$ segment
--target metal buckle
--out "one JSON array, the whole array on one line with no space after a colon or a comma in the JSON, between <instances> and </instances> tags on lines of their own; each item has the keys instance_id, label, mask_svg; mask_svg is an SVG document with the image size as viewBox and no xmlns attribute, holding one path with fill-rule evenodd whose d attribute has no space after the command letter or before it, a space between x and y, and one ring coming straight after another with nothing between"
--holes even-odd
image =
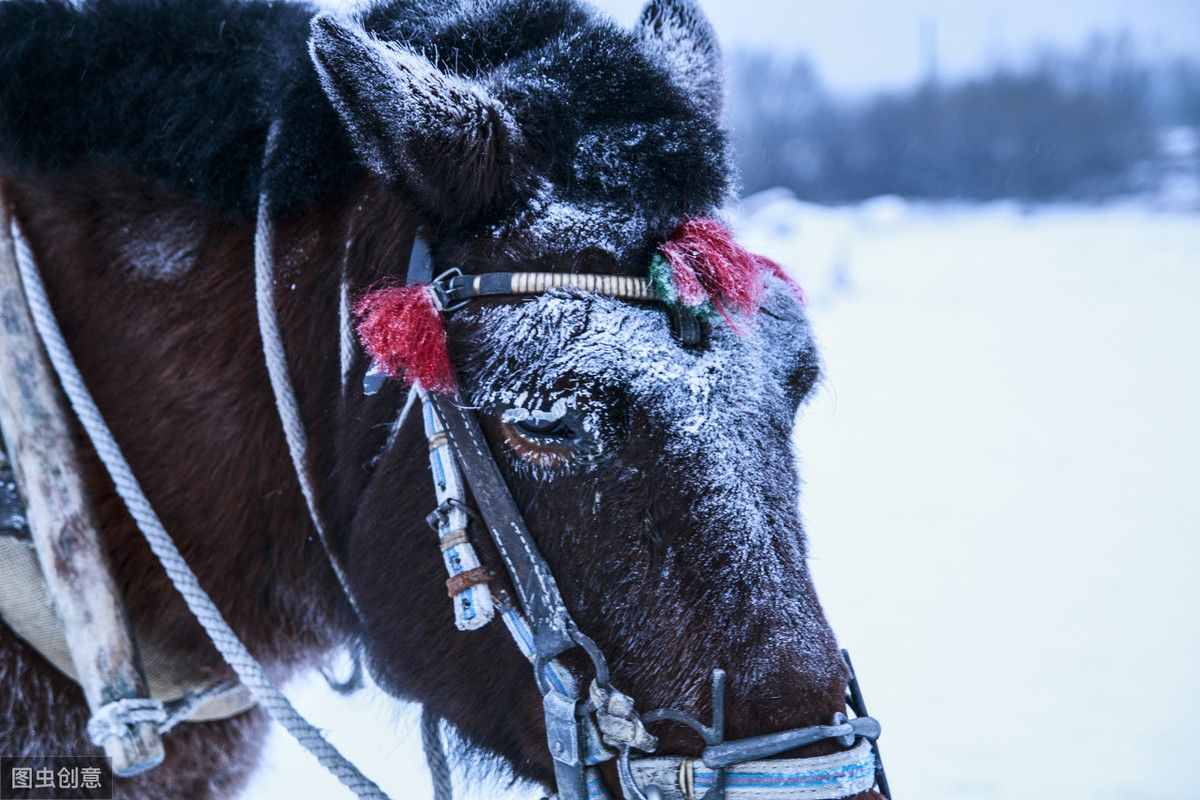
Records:
<instances>
[{"instance_id":1,"label":"metal buckle","mask_svg":"<svg viewBox=\"0 0 1200 800\"><path fill-rule=\"evenodd\" d=\"M468 517L477 522L481 522L477 513L467 504L457 498L449 497L438 505L426 516L425 523L436 533L440 533L441 529L447 522L450 511L456 509L463 511Z\"/></svg>"},{"instance_id":2,"label":"metal buckle","mask_svg":"<svg viewBox=\"0 0 1200 800\"><path fill-rule=\"evenodd\" d=\"M454 267L438 275L430 284L435 306L442 312L449 314L467 305L470 301L470 297L460 297L457 293L459 289L454 284L455 279L465 277L461 268Z\"/></svg>"}]
</instances>

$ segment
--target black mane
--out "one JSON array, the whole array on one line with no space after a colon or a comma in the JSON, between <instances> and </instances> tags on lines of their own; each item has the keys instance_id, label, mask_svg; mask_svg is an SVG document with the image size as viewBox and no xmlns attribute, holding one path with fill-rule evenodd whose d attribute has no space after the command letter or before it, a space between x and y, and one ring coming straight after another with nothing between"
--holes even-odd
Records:
<instances>
[{"instance_id":1,"label":"black mane","mask_svg":"<svg viewBox=\"0 0 1200 800\"><path fill-rule=\"evenodd\" d=\"M312 5L254 0L88 0L74 5L60 0L3 0L0 4L0 170L18 174L56 172L93 164L127 169L194 198L216 211L243 218L251 216L263 181L261 161L271 120L282 120L281 139L266 180L277 212L300 211L322 198L342 193L365 173L334 110L322 91L307 52ZM649 68L629 35L574 0L394 0L366 10L360 20L372 34L419 50L445 70L483 77L502 65L512 66L527 99L538 107L522 109L533 134L551 151L570 146L599 110L627 119L694 116L698 113L661 73ZM653 194L652 181L687 179L706 198L718 198L725 189L724 142L711 119L700 125L678 125L680 131L696 130L695 163L674 163L670 175L627 175L633 197ZM548 76L537 74L540 55L575 51L580 59L549 58L558 99L526 90Z\"/></svg>"}]
</instances>

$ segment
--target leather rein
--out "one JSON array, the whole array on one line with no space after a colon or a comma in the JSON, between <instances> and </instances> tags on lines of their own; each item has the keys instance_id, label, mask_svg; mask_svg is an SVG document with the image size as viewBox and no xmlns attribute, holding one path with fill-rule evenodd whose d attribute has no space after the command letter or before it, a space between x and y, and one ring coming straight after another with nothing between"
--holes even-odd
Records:
<instances>
[{"instance_id":1,"label":"leather rein","mask_svg":"<svg viewBox=\"0 0 1200 800\"><path fill-rule=\"evenodd\" d=\"M420 397L438 506L427 518L441 544L459 629L481 628L498 609L514 641L530 661L543 704L548 749L553 761L558 800L605 800L609 797L596 766L616 758L623 800L736 800L740 798L847 798L876 788L891 798L877 743L881 725L869 716L847 652L842 651L849 677L846 702L854 717L837 712L829 723L735 740L725 739L725 672L715 668L711 677L712 717L708 725L683 711L665 708L638 714L633 700L614 687L603 651L577 626L565 604L550 567L540 553L483 434L475 411L455 396L428 391L418 383L413 386ZM418 237L413 247L407 283L428 285L435 306L444 317L478 299L529 296L565 287L630 300L654 302L647 279L616 275L565 275L553 273L490 273L471 277L454 268L433 279L428 246ZM653 755L659 742L645 727L664 720L688 726L706 745L699 759ZM500 556L517 598L489 586L489 572L481 566L468 537L473 518L483 523ZM592 665L593 677L585 692L559 658L574 649L582 650ZM773 757L797 748L832 739L846 749L831 757L779 759ZM675 334L693 345L698 331L673 314ZM382 383L377 366L368 370L363 390L372 395ZM469 505L468 486L477 514Z\"/></svg>"}]
</instances>

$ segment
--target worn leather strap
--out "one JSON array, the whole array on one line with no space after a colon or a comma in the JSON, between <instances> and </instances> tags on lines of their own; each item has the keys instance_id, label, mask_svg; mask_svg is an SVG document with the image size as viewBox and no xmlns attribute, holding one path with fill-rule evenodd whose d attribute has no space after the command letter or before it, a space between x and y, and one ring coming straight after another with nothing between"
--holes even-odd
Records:
<instances>
[{"instance_id":1,"label":"worn leather strap","mask_svg":"<svg viewBox=\"0 0 1200 800\"><path fill-rule=\"evenodd\" d=\"M492 576L490 570L481 566L453 575L446 580L447 592L450 597L454 598L470 587L490 582Z\"/></svg>"},{"instance_id":2,"label":"worn leather strap","mask_svg":"<svg viewBox=\"0 0 1200 800\"><path fill-rule=\"evenodd\" d=\"M429 393L428 397L450 438L452 447L481 516L501 556L529 624L535 674L542 692L547 735L555 773L558 800L587 800L585 735L590 725L584 699L561 694L543 683L543 668L551 664L558 655L577 646L577 629L566 608L552 573L527 529L523 517L485 440L474 412L461 406L455 399Z\"/></svg>"},{"instance_id":3,"label":"worn leather strap","mask_svg":"<svg viewBox=\"0 0 1200 800\"><path fill-rule=\"evenodd\" d=\"M429 396L451 439L455 453L481 516L501 556L532 630L534 651L539 660L549 660L576 646L573 636L575 628L552 573L527 529L522 515L489 449L474 412L463 408L455 399L431 393Z\"/></svg>"}]
</instances>

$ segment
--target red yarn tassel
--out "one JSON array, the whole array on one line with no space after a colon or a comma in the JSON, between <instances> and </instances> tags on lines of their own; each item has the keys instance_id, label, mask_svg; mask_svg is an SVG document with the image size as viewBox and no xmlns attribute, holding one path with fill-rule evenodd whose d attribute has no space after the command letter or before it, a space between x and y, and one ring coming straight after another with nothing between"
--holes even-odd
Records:
<instances>
[{"instance_id":1,"label":"red yarn tassel","mask_svg":"<svg viewBox=\"0 0 1200 800\"><path fill-rule=\"evenodd\" d=\"M729 230L716 219L702 218L688 220L681 224L669 241L661 246L660 251L671 265L682 300L689 306L700 305L694 299L697 288L701 289L713 303L713 307L729 321L732 313L750 314L757 310L762 290L759 259L735 242Z\"/></svg>"},{"instance_id":2,"label":"red yarn tassel","mask_svg":"<svg viewBox=\"0 0 1200 800\"><path fill-rule=\"evenodd\" d=\"M380 289L367 293L355 304L354 313L358 320L357 331L364 348L389 376L411 382L418 381L427 390L442 393L453 393L456 388L456 381L447 346L447 337L441 314L435 306L428 287L421 285Z\"/></svg>"}]
</instances>

